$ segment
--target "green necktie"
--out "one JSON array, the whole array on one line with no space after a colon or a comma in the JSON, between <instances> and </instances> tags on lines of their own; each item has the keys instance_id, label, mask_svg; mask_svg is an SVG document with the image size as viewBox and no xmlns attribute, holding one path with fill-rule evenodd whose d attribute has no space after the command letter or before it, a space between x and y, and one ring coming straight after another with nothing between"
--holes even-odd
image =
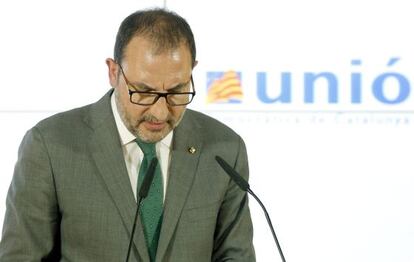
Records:
<instances>
[{"instance_id":1,"label":"green necktie","mask_svg":"<svg viewBox=\"0 0 414 262\"><path fill-rule=\"evenodd\" d=\"M140 209L140 217L143 225L146 242L151 262L155 261L155 259L162 222L163 208L163 186L160 166L158 163L155 170L154 178L147 197L142 201ZM137 139L136 142L144 153L144 157L141 163L138 179L137 195L138 195L139 189L145 176L152 159L156 156L155 143L146 143Z\"/></svg>"}]
</instances>

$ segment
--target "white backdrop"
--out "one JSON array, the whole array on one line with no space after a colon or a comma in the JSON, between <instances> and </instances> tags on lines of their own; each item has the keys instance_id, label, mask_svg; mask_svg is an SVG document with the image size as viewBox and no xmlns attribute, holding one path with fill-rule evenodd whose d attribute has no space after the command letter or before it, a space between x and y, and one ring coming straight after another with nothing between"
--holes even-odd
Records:
<instances>
[{"instance_id":1,"label":"white backdrop","mask_svg":"<svg viewBox=\"0 0 414 262\"><path fill-rule=\"evenodd\" d=\"M288 262L347 262L351 261L400 262L414 261L414 212L412 207L414 175L413 158L410 149L414 148L414 100L413 95L414 41L411 28L414 21L409 1L399 0L365 1L358 0L222 1L198 1L168 0L167 7L186 17L196 36L199 63L194 72L197 95L191 106L227 123L244 137L248 150L251 172L251 186L267 207ZM122 18L139 8L164 5L164 1L147 0L89 1L18 0L0 2L0 55L1 59L0 106L0 223L4 215L5 199L16 159L18 146L25 132L38 121L52 114L98 100L108 88L105 58L111 57L116 32ZM238 71L243 95L241 103L206 103L210 73ZM254 239L258 261L281 261L259 205L250 200L255 231ZM327 77L314 82L314 101L310 101L312 87L309 76L322 73Z\"/></svg>"}]
</instances>

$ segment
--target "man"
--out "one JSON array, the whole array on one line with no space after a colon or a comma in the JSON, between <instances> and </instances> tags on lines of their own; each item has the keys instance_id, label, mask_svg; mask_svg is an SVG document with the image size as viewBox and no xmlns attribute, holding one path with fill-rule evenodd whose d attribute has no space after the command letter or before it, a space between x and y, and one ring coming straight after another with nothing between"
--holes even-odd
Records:
<instances>
[{"instance_id":1,"label":"man","mask_svg":"<svg viewBox=\"0 0 414 262\"><path fill-rule=\"evenodd\" d=\"M197 65L195 45L192 32L186 21L177 14L160 9L135 12L122 22L117 36L114 59L106 59L110 83L113 88L98 102L85 107L58 114L40 122L27 133L21 144L13 180L8 193L7 206L0 249L0 261L125 261L137 204L136 199L150 160L156 157L158 161L148 197L142 201L129 261L172 261L176 262L197 261L255 261L252 239L252 224L245 195L217 164L214 156L220 156L233 166L244 178L248 179L248 166L245 146L241 138L226 126L202 114L186 108L195 94L191 71Z\"/></svg>"}]
</instances>

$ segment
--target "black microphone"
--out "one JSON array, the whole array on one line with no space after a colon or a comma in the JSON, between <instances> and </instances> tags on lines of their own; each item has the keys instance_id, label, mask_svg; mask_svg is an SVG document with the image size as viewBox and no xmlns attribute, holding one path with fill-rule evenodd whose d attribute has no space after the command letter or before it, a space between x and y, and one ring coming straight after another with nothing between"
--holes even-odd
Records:
<instances>
[{"instance_id":1,"label":"black microphone","mask_svg":"<svg viewBox=\"0 0 414 262\"><path fill-rule=\"evenodd\" d=\"M136 226L136 222L138 218L139 210L140 205L143 199L147 197L151 184L155 174L155 170L158 163L158 160L155 156L151 161L150 165L146 173L139 191L137 194L137 207L135 215L133 227L132 227L130 239L127 253L126 262L128 262L132 245L134 235Z\"/></svg>"},{"instance_id":2,"label":"black microphone","mask_svg":"<svg viewBox=\"0 0 414 262\"><path fill-rule=\"evenodd\" d=\"M214 157L218 163L223 169L231 178L243 191L247 192L253 196L262 208L265 214L266 218L267 221L272 233L275 242L279 252L281 258L283 262L287 262L286 261L281 248L278 240L275 233L270 217L265 207L258 197L257 197L251 189L247 181L230 166L225 160L218 156Z\"/></svg>"},{"instance_id":3,"label":"black microphone","mask_svg":"<svg viewBox=\"0 0 414 262\"><path fill-rule=\"evenodd\" d=\"M158 159L155 157L154 157L151 162L143 181L139 191L138 196L142 199L146 198L148 194L151 184L155 174L155 169L158 163Z\"/></svg>"}]
</instances>

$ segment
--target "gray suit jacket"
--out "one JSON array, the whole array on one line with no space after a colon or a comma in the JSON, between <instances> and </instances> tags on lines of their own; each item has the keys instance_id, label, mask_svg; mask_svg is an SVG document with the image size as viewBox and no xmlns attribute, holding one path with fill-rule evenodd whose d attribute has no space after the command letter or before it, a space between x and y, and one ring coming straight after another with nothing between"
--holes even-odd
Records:
<instances>
[{"instance_id":1,"label":"gray suit jacket","mask_svg":"<svg viewBox=\"0 0 414 262\"><path fill-rule=\"evenodd\" d=\"M0 249L0 261L71 261L75 262L90 261L125 261L136 205L127 173L119 136L110 106L110 91L97 103L53 116L40 122L26 134L19 149L18 159L7 199L7 206ZM174 131L169 178L164 209L164 216L156 262L255 261L252 239L252 225L246 195L229 178L215 161L215 156L219 155L229 163L244 177L248 179L248 166L245 146L241 138L229 128L215 120L195 111L187 110L181 123ZM139 220L133 244L130 261L149 261L141 224ZM187 149L192 146L197 151L192 154Z\"/></svg>"}]
</instances>

